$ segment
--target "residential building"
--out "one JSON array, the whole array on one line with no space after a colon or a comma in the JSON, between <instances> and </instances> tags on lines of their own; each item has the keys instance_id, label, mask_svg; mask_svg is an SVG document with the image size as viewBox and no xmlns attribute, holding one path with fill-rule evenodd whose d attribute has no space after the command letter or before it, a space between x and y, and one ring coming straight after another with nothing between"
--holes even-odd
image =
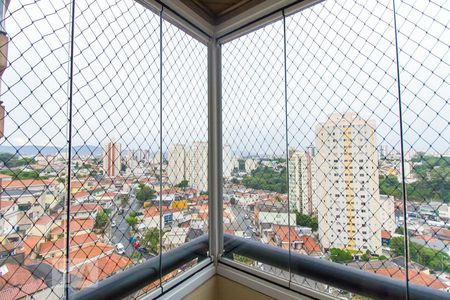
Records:
<instances>
[{"instance_id":1,"label":"residential building","mask_svg":"<svg viewBox=\"0 0 450 300\"><path fill-rule=\"evenodd\" d=\"M226 178L230 178L233 171L235 169L236 161L230 146L228 145L224 145L223 148L223 177Z\"/></svg>"},{"instance_id":2,"label":"residential building","mask_svg":"<svg viewBox=\"0 0 450 300\"><path fill-rule=\"evenodd\" d=\"M258 167L258 164L256 160L252 159L249 159L245 160L245 172L250 173Z\"/></svg>"},{"instance_id":3,"label":"residential building","mask_svg":"<svg viewBox=\"0 0 450 300\"><path fill-rule=\"evenodd\" d=\"M190 145L175 144L169 149L168 168L167 173L169 178L169 182L174 186L184 180L187 180L190 186L199 190L207 191L208 181L208 144L205 142L195 142ZM227 165L224 161L224 166L229 166L231 163ZM231 170L230 175L231 177Z\"/></svg>"},{"instance_id":4,"label":"residential building","mask_svg":"<svg viewBox=\"0 0 450 300\"><path fill-rule=\"evenodd\" d=\"M2 217L0 219L0 243L4 239L11 234L15 233L18 228L17 224L18 224L19 220L22 215L22 213L19 209L18 205L13 201L8 201L0 200L0 213Z\"/></svg>"},{"instance_id":5,"label":"residential building","mask_svg":"<svg viewBox=\"0 0 450 300\"><path fill-rule=\"evenodd\" d=\"M317 213L317 205L318 205L316 192L317 188L315 173L316 173L316 165L312 157L309 152L294 151L291 155L289 161L289 198L291 209L294 208L302 214L312 215Z\"/></svg>"},{"instance_id":6,"label":"residential building","mask_svg":"<svg viewBox=\"0 0 450 300\"><path fill-rule=\"evenodd\" d=\"M380 202L379 190L378 161L375 139L375 123L371 120L365 120L355 113L334 113L323 123L319 124L316 131L316 145L318 150L317 161L318 197L319 195L318 217L320 242L324 248L329 249L334 247L351 249L366 252L381 253L381 227L378 220L381 220L381 211L378 206Z\"/></svg>"},{"instance_id":7,"label":"residential building","mask_svg":"<svg viewBox=\"0 0 450 300\"><path fill-rule=\"evenodd\" d=\"M186 179L192 187L202 191L207 191L208 187L208 142L195 142L190 146L186 164L187 168L187 177Z\"/></svg>"},{"instance_id":8,"label":"residential building","mask_svg":"<svg viewBox=\"0 0 450 300\"><path fill-rule=\"evenodd\" d=\"M106 145L104 150L103 165L103 169L105 173L106 176L111 177L115 177L119 175L120 174L121 166L121 144L113 141Z\"/></svg>"},{"instance_id":9,"label":"residential building","mask_svg":"<svg viewBox=\"0 0 450 300\"><path fill-rule=\"evenodd\" d=\"M380 219L374 220L375 226L377 226L393 234L396 228L395 215L395 201L393 196L380 195L379 200L379 204L377 204L378 209L374 212L369 212L374 215L374 218L378 217Z\"/></svg>"},{"instance_id":10,"label":"residential building","mask_svg":"<svg viewBox=\"0 0 450 300\"><path fill-rule=\"evenodd\" d=\"M168 169L167 173L169 181L172 185L175 185L186 179L186 149L185 145L181 144L176 144L171 146L169 150L168 161Z\"/></svg>"}]
</instances>

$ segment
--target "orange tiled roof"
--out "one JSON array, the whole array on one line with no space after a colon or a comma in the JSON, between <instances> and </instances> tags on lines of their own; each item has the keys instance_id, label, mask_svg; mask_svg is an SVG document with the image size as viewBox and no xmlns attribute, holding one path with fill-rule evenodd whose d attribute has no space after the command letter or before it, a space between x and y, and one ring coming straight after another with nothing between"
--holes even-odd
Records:
<instances>
[{"instance_id":1,"label":"orange tiled roof","mask_svg":"<svg viewBox=\"0 0 450 300\"><path fill-rule=\"evenodd\" d=\"M313 237L305 235L301 235L303 236L300 236L300 239L303 243L303 248L308 254L321 252L321 248L320 247Z\"/></svg>"},{"instance_id":2,"label":"orange tiled roof","mask_svg":"<svg viewBox=\"0 0 450 300\"><path fill-rule=\"evenodd\" d=\"M409 269L409 278L412 283L437 289L443 289L449 287L436 277L413 269ZM374 273L381 275L394 278L396 279L405 280L406 271L402 269L394 268L381 268L383 269L378 269L366 270Z\"/></svg>"},{"instance_id":3,"label":"orange tiled roof","mask_svg":"<svg viewBox=\"0 0 450 300\"><path fill-rule=\"evenodd\" d=\"M84 203L86 204L82 204L72 205L70 208L71 213L88 212L95 212L102 209L103 208L99 205L92 203Z\"/></svg>"},{"instance_id":4,"label":"orange tiled roof","mask_svg":"<svg viewBox=\"0 0 450 300\"><path fill-rule=\"evenodd\" d=\"M390 232L386 230L382 230L381 233L381 237L384 239L390 239L392 236Z\"/></svg>"},{"instance_id":5,"label":"orange tiled roof","mask_svg":"<svg viewBox=\"0 0 450 300\"><path fill-rule=\"evenodd\" d=\"M73 218L75 219L71 219L70 224L69 223L71 233L74 233L80 231L90 231L93 229L94 225L94 219L92 218ZM51 230L51 234L61 234L65 232L66 230L66 220L63 220L59 226L57 226Z\"/></svg>"},{"instance_id":6,"label":"orange tiled roof","mask_svg":"<svg viewBox=\"0 0 450 300\"><path fill-rule=\"evenodd\" d=\"M72 193L72 197L73 199L77 199L85 197L87 197L91 194L89 192L85 191L79 191L75 193Z\"/></svg>"},{"instance_id":7,"label":"orange tiled roof","mask_svg":"<svg viewBox=\"0 0 450 300\"><path fill-rule=\"evenodd\" d=\"M450 239L450 230L445 228L433 228L434 231L436 235L439 235L444 237Z\"/></svg>"},{"instance_id":8,"label":"orange tiled roof","mask_svg":"<svg viewBox=\"0 0 450 300\"><path fill-rule=\"evenodd\" d=\"M1 187L5 189L18 188L25 188L35 186L47 186L55 184L57 184L58 183L53 180L49 180L31 179L28 179L24 180L19 180L3 181L0 183Z\"/></svg>"},{"instance_id":9,"label":"orange tiled roof","mask_svg":"<svg viewBox=\"0 0 450 300\"><path fill-rule=\"evenodd\" d=\"M104 193L97 196L98 197L100 198L105 197L115 197L119 194L116 192L106 192Z\"/></svg>"},{"instance_id":10,"label":"orange tiled roof","mask_svg":"<svg viewBox=\"0 0 450 300\"><path fill-rule=\"evenodd\" d=\"M157 206L153 206L148 208L144 211L144 216L145 218L158 216L159 214L159 207ZM171 209L167 206L161 206L163 213L172 211L176 211L173 209Z\"/></svg>"},{"instance_id":11,"label":"orange tiled roof","mask_svg":"<svg viewBox=\"0 0 450 300\"><path fill-rule=\"evenodd\" d=\"M79 265L80 264L82 265L86 263L91 263L95 261L98 257L98 256L112 253L114 247L106 244L100 243L96 243L95 245L91 245L87 246L71 251L69 255L70 261L71 266ZM64 270L66 266L66 260L65 255L60 255L62 256L57 256L44 260L44 262L60 270Z\"/></svg>"},{"instance_id":12,"label":"orange tiled roof","mask_svg":"<svg viewBox=\"0 0 450 300\"><path fill-rule=\"evenodd\" d=\"M64 250L65 248L66 238L62 238L55 241L48 241L41 244L39 249L39 253L42 255L53 251ZM77 235L71 238L70 243L70 247L77 247L81 246L85 244L90 244L96 242L98 239L97 235L93 233L87 233L85 234Z\"/></svg>"},{"instance_id":13,"label":"orange tiled roof","mask_svg":"<svg viewBox=\"0 0 450 300\"><path fill-rule=\"evenodd\" d=\"M10 207L16 203L13 201L4 200L0 200L0 209L6 209Z\"/></svg>"},{"instance_id":14,"label":"orange tiled roof","mask_svg":"<svg viewBox=\"0 0 450 300\"><path fill-rule=\"evenodd\" d=\"M19 265L10 263L6 263L5 265L9 271L5 274L0 275L0 300L4 300L19 299L23 298L47 287L45 283L42 279L32 276L31 272Z\"/></svg>"},{"instance_id":15,"label":"orange tiled roof","mask_svg":"<svg viewBox=\"0 0 450 300\"><path fill-rule=\"evenodd\" d=\"M199 195L201 196L190 198L192 199L189 199L190 202L194 202L207 201L208 199L208 195Z\"/></svg>"},{"instance_id":16,"label":"orange tiled roof","mask_svg":"<svg viewBox=\"0 0 450 300\"><path fill-rule=\"evenodd\" d=\"M289 234L290 236L291 241L298 241L301 239L300 238L295 229L296 228L292 226L273 224L272 226L275 234L281 242L288 243L289 241Z\"/></svg>"},{"instance_id":17,"label":"orange tiled roof","mask_svg":"<svg viewBox=\"0 0 450 300\"><path fill-rule=\"evenodd\" d=\"M22 249L18 252L22 252L26 255L24 256L29 256L34 249L39 243L40 242L45 240L46 239L42 236L28 235L23 241L22 245L23 249Z\"/></svg>"},{"instance_id":18,"label":"orange tiled roof","mask_svg":"<svg viewBox=\"0 0 450 300\"><path fill-rule=\"evenodd\" d=\"M55 214L51 215L44 215L39 218L35 223L35 224L40 225L46 225L50 223L56 223L58 220L60 216L60 214Z\"/></svg>"},{"instance_id":19,"label":"orange tiled roof","mask_svg":"<svg viewBox=\"0 0 450 300\"><path fill-rule=\"evenodd\" d=\"M111 254L103 257L93 262L85 264L70 273L76 276L81 280L77 283L76 287L81 289L99 281L115 273L120 270L124 269L133 264L129 258L121 256L115 253Z\"/></svg>"}]
</instances>

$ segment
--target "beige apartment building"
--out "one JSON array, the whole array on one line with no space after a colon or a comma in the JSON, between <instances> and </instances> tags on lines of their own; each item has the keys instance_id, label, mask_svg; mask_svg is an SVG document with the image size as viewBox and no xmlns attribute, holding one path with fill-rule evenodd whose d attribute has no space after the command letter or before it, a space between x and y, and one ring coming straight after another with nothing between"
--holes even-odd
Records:
<instances>
[{"instance_id":1,"label":"beige apartment building","mask_svg":"<svg viewBox=\"0 0 450 300\"><path fill-rule=\"evenodd\" d=\"M375 122L371 120L365 120L355 113L334 113L323 123L318 125L316 132L316 137L315 141L318 152L317 156L318 202L318 215L320 244L326 249L335 247L356 250L363 252L381 253L381 228L380 223L381 217L379 207L380 202L378 168L378 157L375 139Z\"/></svg>"}]
</instances>

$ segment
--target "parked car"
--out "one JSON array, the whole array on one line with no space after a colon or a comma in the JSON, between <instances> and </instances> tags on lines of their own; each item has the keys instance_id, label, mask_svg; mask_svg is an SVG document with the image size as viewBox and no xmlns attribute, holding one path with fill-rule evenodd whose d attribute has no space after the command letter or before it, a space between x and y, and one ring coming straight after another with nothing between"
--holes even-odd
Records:
<instances>
[{"instance_id":1,"label":"parked car","mask_svg":"<svg viewBox=\"0 0 450 300\"><path fill-rule=\"evenodd\" d=\"M118 254L124 254L125 252L125 248L123 244L121 243L119 243L117 244L115 249Z\"/></svg>"},{"instance_id":2,"label":"parked car","mask_svg":"<svg viewBox=\"0 0 450 300\"><path fill-rule=\"evenodd\" d=\"M140 253L148 254L148 251L145 247L141 246L137 248L137 251L142 252Z\"/></svg>"}]
</instances>

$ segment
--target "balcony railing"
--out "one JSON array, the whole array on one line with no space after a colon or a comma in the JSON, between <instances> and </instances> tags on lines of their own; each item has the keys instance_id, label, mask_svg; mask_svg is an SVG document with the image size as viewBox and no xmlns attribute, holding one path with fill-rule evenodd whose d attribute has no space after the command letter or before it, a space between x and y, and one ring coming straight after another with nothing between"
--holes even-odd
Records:
<instances>
[{"instance_id":1,"label":"balcony railing","mask_svg":"<svg viewBox=\"0 0 450 300\"><path fill-rule=\"evenodd\" d=\"M141 298L162 295L210 262L217 272L223 265L299 293L307 291L311 297L423 299L450 298L450 244L449 73L449 0L276 1L252 16L208 28L199 15L182 15L190 1L78 0L0 1L0 114L0 176L0 298L90 299Z\"/></svg>"},{"instance_id":2,"label":"balcony railing","mask_svg":"<svg viewBox=\"0 0 450 300\"><path fill-rule=\"evenodd\" d=\"M154 257L141 264L134 266L127 270L102 281L92 287L84 289L69 298L73 299L122 299L137 292L148 285L158 280L161 276L165 276L179 269L184 265L194 260L198 262L208 258L208 238L206 235L197 238L176 248L165 253L161 257Z\"/></svg>"}]
</instances>

